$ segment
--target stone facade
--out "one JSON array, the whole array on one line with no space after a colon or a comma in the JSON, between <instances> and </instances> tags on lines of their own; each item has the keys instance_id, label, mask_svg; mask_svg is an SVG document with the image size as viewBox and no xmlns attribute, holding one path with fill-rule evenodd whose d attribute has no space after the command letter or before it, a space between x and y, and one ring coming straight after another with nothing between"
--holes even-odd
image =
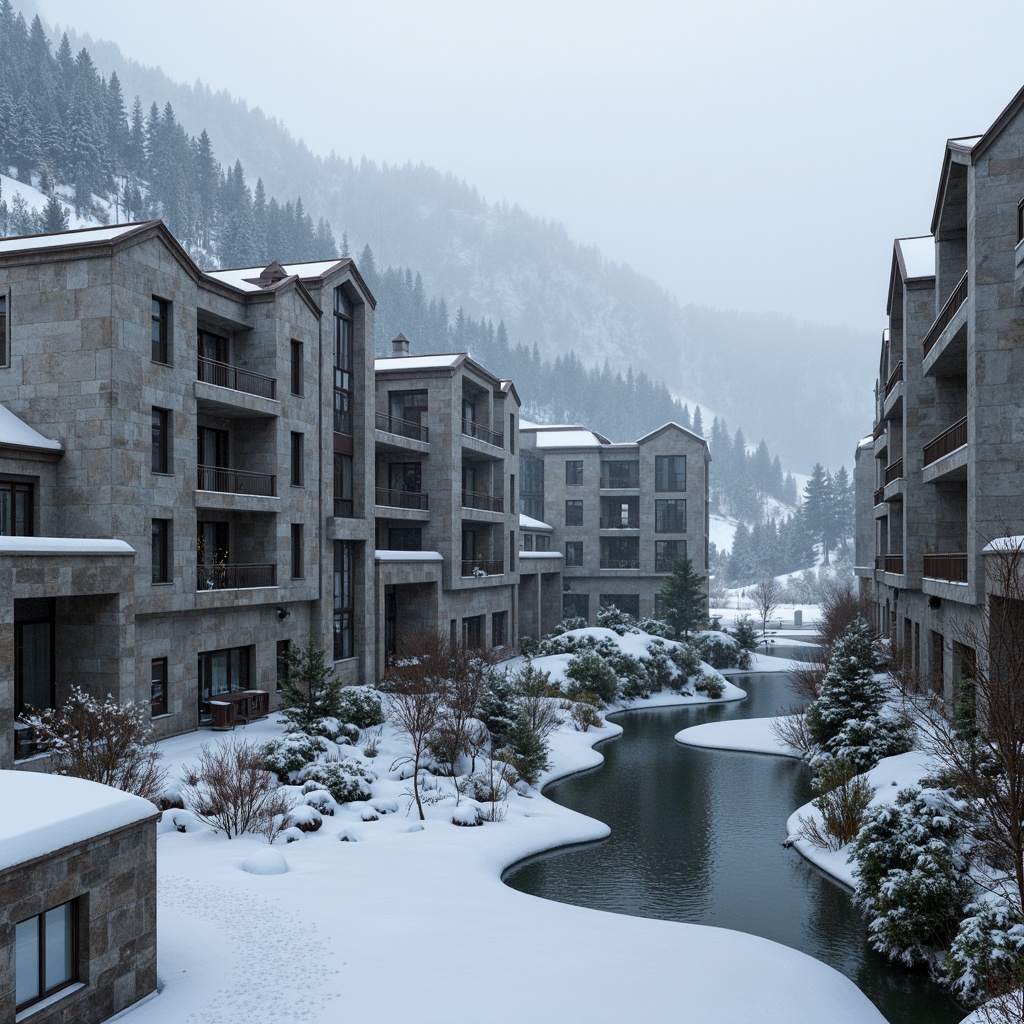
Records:
<instances>
[{"instance_id":1,"label":"stone facade","mask_svg":"<svg viewBox=\"0 0 1024 1024\"><path fill-rule=\"evenodd\" d=\"M1024 534L1024 463L1018 426L1024 399L1024 350L1020 345L1024 221L1020 206L1024 188L1024 90L1020 91L984 135L947 141L929 236L895 241L888 299L889 328L883 337L872 442L875 472L857 473L857 572L874 605L877 628L892 640L907 667L949 695L979 654L964 645L965 632L982 627L987 598L985 549L994 539ZM870 507L874 530L860 531Z\"/></svg>"},{"instance_id":2,"label":"stone facade","mask_svg":"<svg viewBox=\"0 0 1024 1024\"><path fill-rule=\"evenodd\" d=\"M614 444L601 435L581 427L531 427L521 431L524 486L521 507L525 514L552 526L551 549L564 555L563 572L562 617L582 617L593 623L601 606L612 604L641 617L658 615L661 585L679 556L689 557L697 573L708 575L708 466L711 458L705 439L671 422L633 443Z\"/></svg>"}]
</instances>

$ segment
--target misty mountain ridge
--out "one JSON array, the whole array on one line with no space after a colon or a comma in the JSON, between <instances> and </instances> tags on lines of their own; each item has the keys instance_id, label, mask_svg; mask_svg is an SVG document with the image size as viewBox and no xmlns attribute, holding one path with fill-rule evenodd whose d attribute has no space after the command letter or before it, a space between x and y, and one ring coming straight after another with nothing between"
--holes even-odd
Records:
<instances>
[{"instance_id":1,"label":"misty mountain ridge","mask_svg":"<svg viewBox=\"0 0 1024 1024\"><path fill-rule=\"evenodd\" d=\"M228 166L240 159L251 181L260 176L269 195L300 195L307 210L330 221L339 239L344 231L353 255L368 243L380 267L393 265L419 271L427 295L443 296L450 311L463 307L468 315L505 323L511 345L537 346L545 360L574 351L586 363L599 365L607 359L615 371L632 364L669 388L739 424L750 438L763 437L788 463L806 472L816 460L832 466L851 462L856 441L871 424L874 339L866 333L800 323L795 318L727 312L681 303L650 278L604 257L596 245L577 244L560 224L533 217L516 204L486 202L466 181L421 164L390 165L332 155L316 156L279 121L223 91L215 92L198 81L192 86L172 82L163 72L126 59L115 45L67 30L73 51L86 46L101 73L117 72L127 96L139 95L145 104L171 102L180 124L190 133L210 132L218 161ZM743 258L750 243L737 241L737 266L725 268L742 288Z\"/></svg>"}]
</instances>

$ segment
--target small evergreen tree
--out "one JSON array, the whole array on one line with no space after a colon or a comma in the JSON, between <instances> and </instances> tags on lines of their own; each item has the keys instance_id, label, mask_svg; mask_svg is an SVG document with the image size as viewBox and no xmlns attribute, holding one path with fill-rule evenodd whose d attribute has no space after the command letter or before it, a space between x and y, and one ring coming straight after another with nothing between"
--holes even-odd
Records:
<instances>
[{"instance_id":1,"label":"small evergreen tree","mask_svg":"<svg viewBox=\"0 0 1024 1024\"><path fill-rule=\"evenodd\" d=\"M707 601L704 578L695 571L689 558L681 558L677 560L670 576L662 584L661 595L664 606L665 618L678 635L688 636L691 631L700 628L707 621Z\"/></svg>"},{"instance_id":2,"label":"small evergreen tree","mask_svg":"<svg viewBox=\"0 0 1024 1024\"><path fill-rule=\"evenodd\" d=\"M339 678L326 660L326 650L311 635L305 646L290 646L286 658L287 672L281 688L282 714L287 723L286 730L317 736L322 732L325 719L340 717L343 703L343 687Z\"/></svg>"}]
</instances>

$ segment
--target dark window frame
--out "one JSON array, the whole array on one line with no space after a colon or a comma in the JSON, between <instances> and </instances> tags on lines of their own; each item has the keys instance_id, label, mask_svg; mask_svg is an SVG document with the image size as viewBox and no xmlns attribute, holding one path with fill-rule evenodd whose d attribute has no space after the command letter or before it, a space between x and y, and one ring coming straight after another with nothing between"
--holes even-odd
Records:
<instances>
[{"instance_id":1,"label":"dark window frame","mask_svg":"<svg viewBox=\"0 0 1024 1024\"><path fill-rule=\"evenodd\" d=\"M169 300L153 295L151 309L151 360L156 363L164 365L172 365L172 345L173 335L172 304Z\"/></svg>"},{"instance_id":2,"label":"dark window frame","mask_svg":"<svg viewBox=\"0 0 1024 1024\"><path fill-rule=\"evenodd\" d=\"M582 499L567 499L565 502L565 513L564 522L565 526L582 526L584 518L584 503Z\"/></svg>"},{"instance_id":3,"label":"dark window frame","mask_svg":"<svg viewBox=\"0 0 1024 1024\"><path fill-rule=\"evenodd\" d=\"M17 1015L79 982L81 975L80 963L81 957L79 936L80 932L80 900L76 898L47 909L41 913L15 923L15 947L17 947L16 929L33 921L37 922L37 944L35 966L38 973L36 980L38 988L37 994L16 1004L15 1009ZM70 907L70 974L48 988L46 984L48 944L46 934L48 915L66 907ZM16 979L18 973L15 965L15 1000L17 996Z\"/></svg>"},{"instance_id":4,"label":"dark window frame","mask_svg":"<svg viewBox=\"0 0 1024 1024\"><path fill-rule=\"evenodd\" d=\"M565 541L565 555L564 564L566 568L583 566L583 541Z\"/></svg>"},{"instance_id":5,"label":"dark window frame","mask_svg":"<svg viewBox=\"0 0 1024 1024\"><path fill-rule=\"evenodd\" d=\"M655 533L686 533L686 518L687 514L686 499L655 499Z\"/></svg>"},{"instance_id":6,"label":"dark window frame","mask_svg":"<svg viewBox=\"0 0 1024 1024\"><path fill-rule=\"evenodd\" d=\"M9 367L11 355L9 339L9 328L10 322L9 315L10 309L9 294L5 292L0 292L0 367Z\"/></svg>"},{"instance_id":7,"label":"dark window frame","mask_svg":"<svg viewBox=\"0 0 1024 1024\"><path fill-rule=\"evenodd\" d=\"M491 646L494 648L504 647L508 641L508 610L504 610L492 613L491 632Z\"/></svg>"},{"instance_id":8,"label":"dark window frame","mask_svg":"<svg viewBox=\"0 0 1024 1024\"><path fill-rule=\"evenodd\" d=\"M304 544L304 523L292 523L290 530L290 546L291 578L296 580L305 579L306 571Z\"/></svg>"},{"instance_id":9,"label":"dark window frame","mask_svg":"<svg viewBox=\"0 0 1024 1024\"><path fill-rule=\"evenodd\" d=\"M582 486L584 482L583 479L583 459L579 460L566 460L565 465L565 486Z\"/></svg>"},{"instance_id":10,"label":"dark window frame","mask_svg":"<svg viewBox=\"0 0 1024 1024\"><path fill-rule=\"evenodd\" d=\"M151 564L152 584L161 585L173 582L172 576L173 520L166 518L153 518L151 522Z\"/></svg>"},{"instance_id":11,"label":"dark window frame","mask_svg":"<svg viewBox=\"0 0 1024 1024\"><path fill-rule=\"evenodd\" d=\"M683 539L675 539L671 540L655 540L655 573L672 573L679 558L687 558L687 541ZM671 549L674 553L670 558L667 554Z\"/></svg>"},{"instance_id":12,"label":"dark window frame","mask_svg":"<svg viewBox=\"0 0 1024 1024\"><path fill-rule=\"evenodd\" d=\"M290 480L291 486L304 487L304 472L305 468L304 461L304 434L293 430L290 435Z\"/></svg>"},{"instance_id":13,"label":"dark window frame","mask_svg":"<svg viewBox=\"0 0 1024 1024\"><path fill-rule=\"evenodd\" d=\"M0 479L0 494L8 511L8 520L7 529L0 520L0 535L13 536L34 536L35 508L35 490L33 484L25 481L9 480Z\"/></svg>"},{"instance_id":14,"label":"dark window frame","mask_svg":"<svg viewBox=\"0 0 1024 1024\"><path fill-rule=\"evenodd\" d=\"M163 657L151 659L151 717L168 714L168 657Z\"/></svg>"},{"instance_id":15,"label":"dark window frame","mask_svg":"<svg viewBox=\"0 0 1024 1024\"><path fill-rule=\"evenodd\" d=\"M355 630L355 583L354 579L355 545L352 541L334 541L334 596L333 619L333 661L349 659L355 656L354 634Z\"/></svg>"},{"instance_id":16,"label":"dark window frame","mask_svg":"<svg viewBox=\"0 0 1024 1024\"><path fill-rule=\"evenodd\" d=\"M686 455L656 455L655 460L655 492L685 492L687 476ZM681 471L677 466L681 461Z\"/></svg>"},{"instance_id":17,"label":"dark window frame","mask_svg":"<svg viewBox=\"0 0 1024 1024\"><path fill-rule=\"evenodd\" d=\"M304 344L300 341L292 339L290 351L290 390L292 395L302 397L304 393Z\"/></svg>"},{"instance_id":18,"label":"dark window frame","mask_svg":"<svg viewBox=\"0 0 1024 1024\"><path fill-rule=\"evenodd\" d=\"M173 452L172 448L173 428L173 412L169 409L153 406L151 412L151 472L167 475L173 474Z\"/></svg>"},{"instance_id":19,"label":"dark window frame","mask_svg":"<svg viewBox=\"0 0 1024 1024\"><path fill-rule=\"evenodd\" d=\"M352 436L353 430L352 403L352 384L354 357L354 305L341 286L334 288L334 432Z\"/></svg>"},{"instance_id":20,"label":"dark window frame","mask_svg":"<svg viewBox=\"0 0 1024 1024\"><path fill-rule=\"evenodd\" d=\"M354 463L353 456L341 453L334 453L333 466L334 517L350 518L354 516Z\"/></svg>"}]
</instances>

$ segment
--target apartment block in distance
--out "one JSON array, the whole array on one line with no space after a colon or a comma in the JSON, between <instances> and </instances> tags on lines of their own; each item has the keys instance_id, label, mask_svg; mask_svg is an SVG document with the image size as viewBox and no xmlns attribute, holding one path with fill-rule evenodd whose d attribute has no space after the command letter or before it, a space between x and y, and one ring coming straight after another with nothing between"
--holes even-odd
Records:
<instances>
[{"instance_id":1,"label":"apartment block in distance","mask_svg":"<svg viewBox=\"0 0 1024 1024\"><path fill-rule=\"evenodd\" d=\"M373 577L373 299L350 260L203 273L161 222L155 222L0 240L0 766L35 766L33 736L13 721L25 708L60 705L73 686L150 704L158 737L190 730L205 722L229 725L274 707L281 657L289 645L321 637L345 681L364 681L374 670L373 604L365 597Z\"/></svg>"},{"instance_id":2,"label":"apartment block in distance","mask_svg":"<svg viewBox=\"0 0 1024 1024\"><path fill-rule=\"evenodd\" d=\"M929 234L895 241L887 300L888 327L881 341L874 430L857 449L857 570L863 592L873 602L877 628L890 638L909 668L949 695L982 655L966 639L972 629L982 628L990 601L1008 596L1000 592L999 550L1024 533L1024 458L1021 453L1021 411L1024 406L1024 347L1020 343L1024 292L1024 93L1022 89L983 135L946 141Z\"/></svg>"},{"instance_id":3,"label":"apartment block in distance","mask_svg":"<svg viewBox=\"0 0 1024 1024\"><path fill-rule=\"evenodd\" d=\"M702 437L671 422L631 443L613 443L599 433L580 426L522 426L521 431L521 512L532 520L551 526L551 548L563 555L562 616L583 618L592 624L600 608L612 605L640 618L660 614L660 588L679 557L689 558L696 572L708 575L708 444Z\"/></svg>"},{"instance_id":4,"label":"apartment block in distance","mask_svg":"<svg viewBox=\"0 0 1024 1024\"><path fill-rule=\"evenodd\" d=\"M516 508L520 400L512 383L495 377L466 354L411 355L408 340L401 334L393 342L393 356L376 360L375 473L376 573L375 582L378 672L382 672L388 658L404 653L412 636L441 630L472 647L510 648L518 640L518 516Z\"/></svg>"}]
</instances>

